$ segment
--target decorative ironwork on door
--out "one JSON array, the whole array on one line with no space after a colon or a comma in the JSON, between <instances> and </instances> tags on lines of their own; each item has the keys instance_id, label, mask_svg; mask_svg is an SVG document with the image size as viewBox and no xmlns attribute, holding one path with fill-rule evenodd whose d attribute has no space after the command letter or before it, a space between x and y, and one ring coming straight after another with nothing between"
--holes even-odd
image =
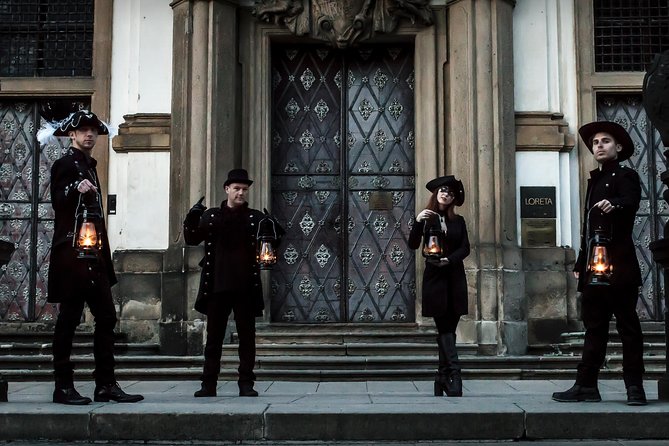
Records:
<instances>
[{"instance_id":1,"label":"decorative ironwork on door","mask_svg":"<svg viewBox=\"0 0 669 446\"><path fill-rule=\"evenodd\" d=\"M413 45L400 44L391 46L369 45L344 51L322 46L276 45L272 53L273 120L272 125L272 210L288 231L279 251L279 261L271 276L272 320L279 322L409 322L414 320L415 282L414 252L408 248L407 239L414 216L414 84Z\"/></svg>"},{"instance_id":2,"label":"decorative ironwork on door","mask_svg":"<svg viewBox=\"0 0 669 446\"><path fill-rule=\"evenodd\" d=\"M54 161L63 155L63 146L50 144L40 147L35 136L40 124L37 103L25 100L0 101L0 239L14 243L16 248L9 263L0 270L0 321L52 321L56 313L56 305L46 304L48 267L54 214L50 201L50 170Z\"/></svg>"},{"instance_id":3,"label":"decorative ironwork on door","mask_svg":"<svg viewBox=\"0 0 669 446\"><path fill-rule=\"evenodd\" d=\"M653 262L652 254L649 248L649 243L661 237L662 228L669 217L669 209L662 198L665 188L660 179L664 149L659 134L652 126L646 115L640 94L622 95L606 94L597 97L597 116L599 120L614 121L626 128L634 141L635 151L632 157L623 163L636 170L640 177L642 186L642 196L639 210L636 217L633 235L642 275L643 284L637 309L641 320L661 320L664 313L663 304L664 289L660 267Z\"/></svg>"}]
</instances>

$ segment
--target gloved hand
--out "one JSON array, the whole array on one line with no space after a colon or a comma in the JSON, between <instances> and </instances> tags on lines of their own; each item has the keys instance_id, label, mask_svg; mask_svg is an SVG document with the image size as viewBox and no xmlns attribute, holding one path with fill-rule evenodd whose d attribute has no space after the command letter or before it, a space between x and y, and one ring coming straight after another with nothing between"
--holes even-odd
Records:
<instances>
[{"instance_id":1,"label":"gloved hand","mask_svg":"<svg viewBox=\"0 0 669 446\"><path fill-rule=\"evenodd\" d=\"M184 225L188 227L197 228L200 219L207 207L204 205L202 203L205 197L203 196L189 211L186 216L184 223Z\"/></svg>"}]
</instances>

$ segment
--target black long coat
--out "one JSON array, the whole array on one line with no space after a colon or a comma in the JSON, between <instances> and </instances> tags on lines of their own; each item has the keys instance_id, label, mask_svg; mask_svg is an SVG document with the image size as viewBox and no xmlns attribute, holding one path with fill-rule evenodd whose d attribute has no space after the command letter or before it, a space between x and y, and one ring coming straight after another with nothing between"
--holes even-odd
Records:
<instances>
[{"instance_id":1,"label":"black long coat","mask_svg":"<svg viewBox=\"0 0 669 446\"><path fill-rule=\"evenodd\" d=\"M430 262L426 262L423 278L422 293L422 316L427 317L442 317L453 311L458 315L468 314L468 293L467 284L463 261L470 253L470 245L465 221L462 216L456 215L452 221L446 220L447 233L440 232L441 246L446 248L444 257L449 258L449 264L444 266L438 266ZM426 222L414 222L409 237L409 248L418 250L424 238L426 223L428 228L434 225L440 226L437 219L430 219Z\"/></svg>"},{"instance_id":2,"label":"black long coat","mask_svg":"<svg viewBox=\"0 0 669 446\"><path fill-rule=\"evenodd\" d=\"M194 308L206 315L208 298L243 298L250 315L262 316L264 305L262 287L257 258L257 225L264 216L263 212L250 208L245 204L241 209L231 210L224 201L220 207L207 209L202 213L191 210L184 221L184 235L187 245L197 245L205 241L205 254L200 263L202 269L199 289Z\"/></svg>"},{"instance_id":3,"label":"black long coat","mask_svg":"<svg viewBox=\"0 0 669 446\"><path fill-rule=\"evenodd\" d=\"M610 231L611 239L608 248L611 262L614 268L611 278L612 290L617 285L641 286L642 280L633 239L633 230L636 213L639 207L641 195L641 186L638 174L633 169L620 165L616 160L603 165L602 170L596 169L591 171L587 186L586 201L587 206L584 211L580 250L578 258L575 264L574 271L579 273L578 290L582 292L589 278L586 270L588 254L588 241L598 227ZM599 209L595 209L589 215L588 210L596 203L606 198L615 208L608 214L602 213Z\"/></svg>"},{"instance_id":4,"label":"black long coat","mask_svg":"<svg viewBox=\"0 0 669 446\"><path fill-rule=\"evenodd\" d=\"M75 228L75 213L80 198L90 203L94 196L91 192L83 195L78 192L77 187L80 182L87 179L97 186L102 197L96 169L97 162L94 158L90 158L81 151L74 148L69 148L67 154L55 161L51 169L51 183L50 187L52 206L55 212L54 234L51 249L48 283L48 303L59 303L72 297L78 290L78 286L83 283L88 283L94 273L88 268L97 262L98 267L105 272L110 286L116 284L117 280L114 272L104 219L95 224L103 245L96 261L77 259L77 253L73 246L73 240Z\"/></svg>"}]
</instances>

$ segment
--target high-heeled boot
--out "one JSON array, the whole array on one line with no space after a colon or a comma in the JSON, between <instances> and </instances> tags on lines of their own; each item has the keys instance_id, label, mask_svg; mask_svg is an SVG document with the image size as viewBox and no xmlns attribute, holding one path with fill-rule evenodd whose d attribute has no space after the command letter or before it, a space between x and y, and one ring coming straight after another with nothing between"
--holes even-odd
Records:
<instances>
[{"instance_id":1,"label":"high-heeled boot","mask_svg":"<svg viewBox=\"0 0 669 446\"><path fill-rule=\"evenodd\" d=\"M449 381L450 370L448 361L443 344L441 340L441 336L437 336L437 340L439 356L439 360L438 369L435 375L434 390L434 396L442 396L446 391Z\"/></svg>"},{"instance_id":2,"label":"high-heeled boot","mask_svg":"<svg viewBox=\"0 0 669 446\"><path fill-rule=\"evenodd\" d=\"M449 365L449 371L446 389L445 388L447 396L458 397L462 396L462 386L461 369L456 346L456 338L455 333L446 333L440 335L440 343L443 347L446 360Z\"/></svg>"}]
</instances>

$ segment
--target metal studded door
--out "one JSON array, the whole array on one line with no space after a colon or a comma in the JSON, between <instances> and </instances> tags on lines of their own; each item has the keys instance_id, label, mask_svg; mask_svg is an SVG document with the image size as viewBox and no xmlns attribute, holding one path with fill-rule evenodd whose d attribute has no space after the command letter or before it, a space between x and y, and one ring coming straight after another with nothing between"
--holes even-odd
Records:
<instances>
[{"instance_id":1,"label":"metal studded door","mask_svg":"<svg viewBox=\"0 0 669 446\"><path fill-rule=\"evenodd\" d=\"M603 95L597 97L597 115L599 120L613 121L623 126L629 132L635 145L635 153L624 164L636 170L640 177L642 186L642 194L640 207L635 220L634 233L635 246L642 274L643 283L637 308L641 320L661 320L664 313L662 296L664 295L662 278L659 266L654 263L648 245L662 236L662 229L669 216L669 211L665 202L661 198L665 188L660 179L663 156L663 148L659 134L651 125L644 110L640 93L630 95Z\"/></svg>"},{"instance_id":2,"label":"metal studded door","mask_svg":"<svg viewBox=\"0 0 669 446\"><path fill-rule=\"evenodd\" d=\"M414 210L413 45L369 45L345 51L312 45L276 45L272 53L273 120L272 125L272 210L288 231L279 251L279 261L271 275L272 321L312 323L345 322L410 322L414 320L415 282L414 252L408 249L407 241Z\"/></svg>"},{"instance_id":3,"label":"metal studded door","mask_svg":"<svg viewBox=\"0 0 669 446\"><path fill-rule=\"evenodd\" d=\"M40 147L36 139L36 132L40 125L40 118L36 102L23 100L5 100L0 103L0 239L14 243L16 248L9 263L0 271L0 321L52 321L57 307L46 303L48 266L54 214L50 202L50 170L53 162L62 155L62 145L51 144Z\"/></svg>"}]
</instances>

